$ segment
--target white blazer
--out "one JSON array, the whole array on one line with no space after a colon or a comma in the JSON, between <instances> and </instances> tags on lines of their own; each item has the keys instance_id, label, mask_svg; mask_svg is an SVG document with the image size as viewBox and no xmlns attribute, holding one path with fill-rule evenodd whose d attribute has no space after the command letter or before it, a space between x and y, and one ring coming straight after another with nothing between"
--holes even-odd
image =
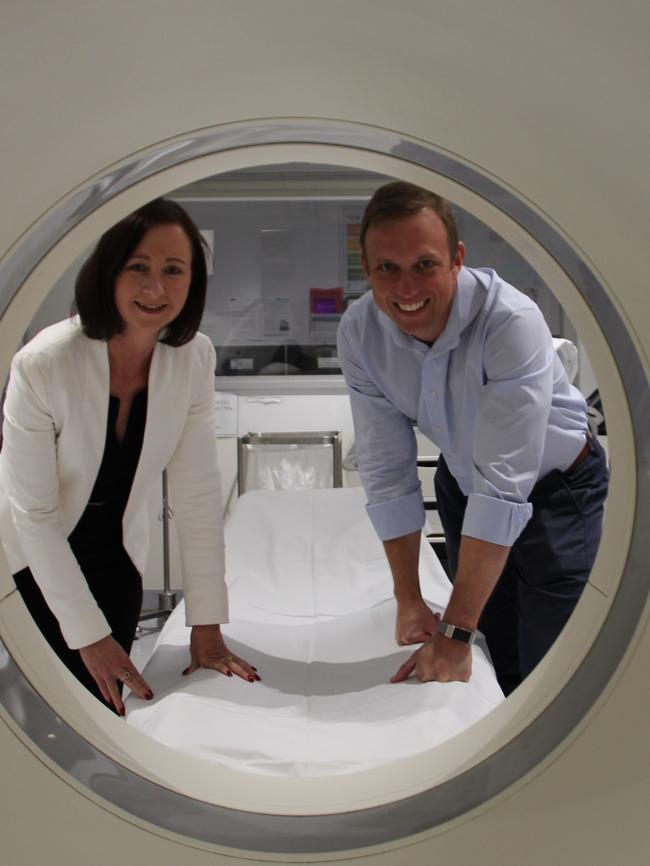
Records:
<instances>
[{"instance_id":1,"label":"white blazer","mask_svg":"<svg viewBox=\"0 0 650 866\"><path fill-rule=\"evenodd\" d=\"M13 360L4 409L3 444L0 454L0 539L13 574L28 564L71 649L87 645L111 633L107 621L95 601L67 540L83 513L97 477L105 445L110 383L107 342L86 338L76 317L46 328L16 354ZM148 520L145 497L151 484L166 467L180 547L188 625L227 622L222 506L216 451L213 386L215 350L209 338L199 333L191 342L178 348L157 343L150 366L145 433L141 453L123 519L123 545L139 572L144 572L148 546Z\"/></svg>"}]
</instances>

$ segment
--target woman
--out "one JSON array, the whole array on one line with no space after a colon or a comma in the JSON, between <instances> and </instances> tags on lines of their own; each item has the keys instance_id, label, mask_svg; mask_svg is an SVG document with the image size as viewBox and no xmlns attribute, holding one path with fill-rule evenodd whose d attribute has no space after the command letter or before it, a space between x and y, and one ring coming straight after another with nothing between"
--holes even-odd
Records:
<instances>
[{"instance_id":1,"label":"woman","mask_svg":"<svg viewBox=\"0 0 650 866\"><path fill-rule=\"evenodd\" d=\"M18 589L42 632L61 660L89 690L123 716L122 683L140 698L150 699L154 694L128 658L141 607L148 524L145 500L150 483L167 469L181 551L188 625L192 626L189 664L184 674L203 666L255 682L256 669L228 651L218 625L227 620L222 514L213 411L214 349L209 339L197 331L204 308L207 276L200 234L182 207L161 198L140 208L106 232L80 271L74 290L79 317L48 327L18 352L13 360L4 410L3 445L0 457L0 535Z\"/></svg>"}]
</instances>

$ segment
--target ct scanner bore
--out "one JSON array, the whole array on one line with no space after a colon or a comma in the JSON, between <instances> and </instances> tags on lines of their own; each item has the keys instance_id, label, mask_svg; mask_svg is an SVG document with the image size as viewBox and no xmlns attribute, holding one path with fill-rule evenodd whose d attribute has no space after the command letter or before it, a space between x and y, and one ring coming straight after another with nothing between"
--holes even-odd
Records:
<instances>
[{"instance_id":1,"label":"ct scanner bore","mask_svg":"<svg viewBox=\"0 0 650 866\"><path fill-rule=\"evenodd\" d=\"M647 555L647 540L642 537L639 510L648 493L647 458L641 445L649 420L647 402L635 400L647 387L642 363L603 284L559 232L530 206L484 174L432 148L380 130L333 122L279 121L221 127L155 149L126 163L70 196L35 226L0 267L0 312L10 312L20 289L39 292L38 281L25 279L83 220L129 189L140 196L151 178L168 189L173 167L200 163L202 157L217 157L257 146L260 157L276 144L294 146L302 157L310 154L309 145L328 146L330 156L343 146L350 151L339 158L367 164L374 154L390 155L394 173L404 175L416 168L430 172L430 186L446 185L459 195L468 190L475 207L479 198L524 231L545 267L558 266L585 301L600 325L619 370L620 383L637 446L637 513L629 544L628 565L616 590L603 625L575 671L528 724L477 763L436 786L368 808L358 806L342 811L273 813L272 809L246 810L202 802L143 778L80 737L35 693L11 658L6 655L0 676L0 700L15 722L23 727L40 749L69 775L124 811L173 833L225 847L247 851L322 854L394 842L444 824L489 801L533 769L561 744L593 705L617 667L640 620L648 591L639 565ZM5 335L6 315L0 323L5 346L15 335ZM10 622L5 619L3 628L11 634ZM122 214L130 207L119 204Z\"/></svg>"}]
</instances>

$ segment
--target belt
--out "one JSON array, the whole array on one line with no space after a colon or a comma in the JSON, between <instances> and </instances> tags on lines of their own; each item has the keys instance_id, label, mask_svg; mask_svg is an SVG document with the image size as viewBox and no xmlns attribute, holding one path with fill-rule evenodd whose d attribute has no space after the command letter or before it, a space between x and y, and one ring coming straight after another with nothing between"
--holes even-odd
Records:
<instances>
[{"instance_id":1,"label":"belt","mask_svg":"<svg viewBox=\"0 0 650 866\"><path fill-rule=\"evenodd\" d=\"M588 433L585 443L573 462L568 468L565 472L572 472L580 463L584 461L589 454L591 450L591 441L592 437L590 433Z\"/></svg>"}]
</instances>

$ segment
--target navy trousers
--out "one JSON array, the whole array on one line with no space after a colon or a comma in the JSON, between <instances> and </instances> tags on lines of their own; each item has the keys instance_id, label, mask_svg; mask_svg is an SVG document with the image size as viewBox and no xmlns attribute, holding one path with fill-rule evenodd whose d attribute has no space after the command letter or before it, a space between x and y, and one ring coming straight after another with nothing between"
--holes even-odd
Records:
<instances>
[{"instance_id":1,"label":"navy trousers","mask_svg":"<svg viewBox=\"0 0 650 866\"><path fill-rule=\"evenodd\" d=\"M513 546L503 572L481 616L479 627L485 636L499 682L505 694L509 694L538 663L558 636L578 601L590 574L601 537L604 502L607 494L608 474L604 451L596 439L590 439L589 454L573 468L566 471L553 470L535 485L529 499L533 507L533 516ZM434 481L439 512L445 535L450 575L454 578L457 568L462 524L467 501L441 455Z\"/></svg>"}]
</instances>

